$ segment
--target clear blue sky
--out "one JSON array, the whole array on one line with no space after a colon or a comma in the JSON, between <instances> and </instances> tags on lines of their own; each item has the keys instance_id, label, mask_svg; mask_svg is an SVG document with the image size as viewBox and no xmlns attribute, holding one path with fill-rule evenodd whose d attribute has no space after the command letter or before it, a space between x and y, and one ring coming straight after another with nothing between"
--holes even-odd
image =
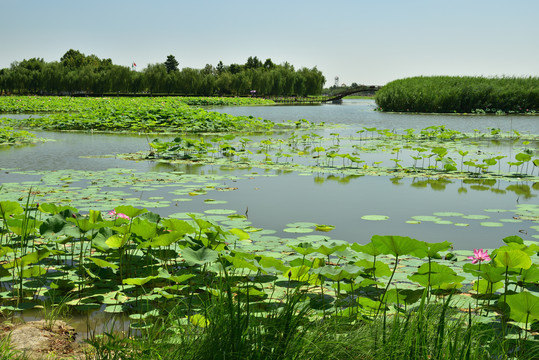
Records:
<instances>
[{"instance_id":1,"label":"clear blue sky","mask_svg":"<svg viewBox=\"0 0 539 360\"><path fill-rule=\"evenodd\" d=\"M333 84L335 76L339 76L340 83L382 85L392 80L411 76L426 75L539 76L539 0L373 0L369 1L357 0L274 0L270 1L218 0L152 0L106 0L79 1L73 0L0 0L0 68L10 67L11 62L36 57L55 62L69 49L76 49L87 55L94 54L101 58L111 58L113 63L128 66L135 60L140 71L150 63L164 62L168 54L174 55L182 67L202 68L206 64L216 65L220 60L226 65L233 63L243 64L249 56L256 56L263 61L269 57L276 63L287 61L297 67L317 67L326 77L328 86Z\"/></svg>"}]
</instances>

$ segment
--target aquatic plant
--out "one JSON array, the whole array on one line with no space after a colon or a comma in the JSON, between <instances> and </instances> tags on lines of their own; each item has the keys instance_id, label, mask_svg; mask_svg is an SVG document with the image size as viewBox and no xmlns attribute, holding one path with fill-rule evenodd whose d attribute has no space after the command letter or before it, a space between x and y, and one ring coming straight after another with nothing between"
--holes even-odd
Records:
<instances>
[{"instance_id":1,"label":"aquatic plant","mask_svg":"<svg viewBox=\"0 0 539 360\"><path fill-rule=\"evenodd\" d=\"M439 76L431 76L427 77L414 77L392 81L381 88L376 94L375 99L381 111L433 113L468 113L483 114L487 113L502 114L535 114L539 109L539 78L534 77L524 78L508 77L498 78Z\"/></svg>"}]
</instances>

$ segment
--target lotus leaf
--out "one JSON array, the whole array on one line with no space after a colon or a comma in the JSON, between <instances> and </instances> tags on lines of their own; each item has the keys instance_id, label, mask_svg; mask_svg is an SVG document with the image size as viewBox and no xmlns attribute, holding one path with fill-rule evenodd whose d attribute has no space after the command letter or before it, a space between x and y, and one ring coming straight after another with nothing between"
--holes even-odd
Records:
<instances>
[{"instance_id":1,"label":"lotus leaf","mask_svg":"<svg viewBox=\"0 0 539 360\"><path fill-rule=\"evenodd\" d=\"M534 320L539 320L539 297L532 294L529 292L525 291L520 293L506 296L506 302L510 308L510 318L518 322L531 324Z\"/></svg>"}]
</instances>

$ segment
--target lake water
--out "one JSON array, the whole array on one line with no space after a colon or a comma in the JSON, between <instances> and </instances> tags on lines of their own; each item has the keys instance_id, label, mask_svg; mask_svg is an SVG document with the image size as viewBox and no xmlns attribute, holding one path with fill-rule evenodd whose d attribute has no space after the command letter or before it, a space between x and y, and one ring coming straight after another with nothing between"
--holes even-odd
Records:
<instances>
[{"instance_id":1,"label":"lake water","mask_svg":"<svg viewBox=\"0 0 539 360\"><path fill-rule=\"evenodd\" d=\"M26 181L35 191L42 179L61 170L65 173L86 171L105 172L109 169L132 169L133 173L152 173L157 180L160 173L181 172L190 174L215 175L220 186L235 189L224 192L211 190L205 195L186 197L188 201L176 201L174 193L185 187L186 183L170 184L165 187L153 186L143 191L132 186L119 186L113 189L125 192L124 198L135 197L141 199L159 198L170 202L170 206L147 208L164 216L180 212L203 212L209 209L222 208L234 210L239 214L247 213L251 226L275 230L278 237L293 238L303 235L283 232L289 223L309 222L334 225L336 229L322 235L351 242L367 243L374 234L408 236L430 242L447 240L453 243L456 249L494 248L502 244L501 238L516 234L527 240L538 240L537 222L518 219L527 206L538 205L538 184L528 181L512 181L496 180L485 183L452 179L398 178L387 176L354 176L326 171L310 174L253 168L238 170L216 166L165 164L147 160L137 162L118 159L116 155L149 149L148 142L155 138L142 135L121 135L33 131L37 136L52 140L34 145L16 147L6 146L0 148L0 183L6 184ZM341 136L356 135L357 131L365 127L385 128L400 131L411 128L420 129L439 124L462 132L487 131L498 128L503 132L517 131L524 134L539 134L539 118L531 116L480 116L387 114L374 111L375 103L369 100L345 100L342 105L221 107L211 110L237 115L251 115L279 122L306 119L314 123L343 124L337 128L315 130L318 134L328 137L337 130ZM82 176L78 181L64 184L62 189L94 187L101 193L110 190L110 185L86 179ZM504 142L497 144L488 142L485 146L493 153L511 153L513 146ZM414 223L413 216L437 216L442 221ZM366 215L384 215L390 218L384 221L369 221L361 218ZM209 198L228 202L218 206L204 203ZM113 207L115 202L107 200L106 206ZM537 155L537 143L530 145ZM85 209L91 205L83 204L79 209ZM95 205L105 209L103 203ZM219 178L221 174L231 178ZM125 178L137 176L126 174Z\"/></svg>"}]
</instances>

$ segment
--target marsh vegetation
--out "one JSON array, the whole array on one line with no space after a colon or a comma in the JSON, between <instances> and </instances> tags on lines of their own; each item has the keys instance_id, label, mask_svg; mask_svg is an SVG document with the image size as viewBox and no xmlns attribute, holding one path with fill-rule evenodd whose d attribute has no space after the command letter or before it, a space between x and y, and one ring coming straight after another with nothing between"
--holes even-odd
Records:
<instances>
[{"instance_id":1,"label":"marsh vegetation","mask_svg":"<svg viewBox=\"0 0 539 360\"><path fill-rule=\"evenodd\" d=\"M539 208L533 200L537 195L537 133L532 129L462 131L441 124L397 129L370 124L348 126L309 120L271 121L252 115L226 115L206 109L194 108L178 99L119 99L1 98L4 112L45 111L42 117L2 119L10 127L83 130L93 137L97 131L153 132L140 152L116 155L124 159L155 163L168 171L139 172L115 167L101 172L68 169L42 172L30 168L19 170L16 164L2 165L3 186L0 199L2 274L1 310L7 317L41 308L46 319L60 318L62 314L87 318L89 358L270 359L317 358L427 358L452 359L514 358L531 359L537 356L537 323L539 316L536 228ZM509 235L493 232L487 252L458 249L452 240L443 241L379 232L365 237L367 223L394 223L384 212L398 203L386 197L357 210L351 225L356 236L340 240L333 238L340 225L324 221L313 222L290 220L281 232L255 223L257 207L221 209L226 200L217 194L229 194L231 200L246 179L281 177L289 173L307 176L324 189L335 180L344 186L358 178L386 180L401 191L431 189L429 197L458 181L464 197L472 198L472 193L511 194L515 209L502 221L490 221L490 215L503 214L511 209L485 209L486 214L466 214L457 210L420 214L408 213L409 203L397 209L410 218L403 226L452 227L450 234L480 221L483 231L494 228L511 229ZM92 315L103 312L111 316L110 329L92 335ZM189 205L198 199L202 202L201 212ZM155 195L159 188L169 192L165 196ZM183 172L191 166L200 174ZM329 211L340 214L339 203ZM284 195L302 191L297 187ZM294 207L289 198L284 207ZM122 333L113 323L124 326ZM164 213L160 209L178 209Z\"/></svg>"}]
</instances>

